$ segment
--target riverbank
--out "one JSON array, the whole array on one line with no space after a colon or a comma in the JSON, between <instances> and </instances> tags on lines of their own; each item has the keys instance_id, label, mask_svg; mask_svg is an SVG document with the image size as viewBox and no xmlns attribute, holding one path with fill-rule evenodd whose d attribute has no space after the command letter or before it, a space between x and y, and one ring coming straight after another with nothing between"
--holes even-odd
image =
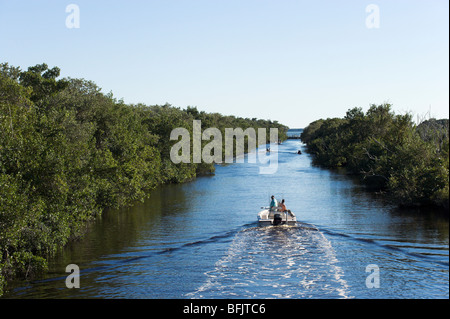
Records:
<instances>
[{"instance_id":1,"label":"riverbank","mask_svg":"<svg viewBox=\"0 0 450 319\"><path fill-rule=\"evenodd\" d=\"M15 278L34 278L47 270L48 258L72 240L84 235L86 224L102 214L105 209L126 207L144 200L150 191L163 184L180 183L196 178L199 174L214 172L214 163L193 162L174 164L170 156L171 148L176 141L170 141L170 133L176 128L185 128L192 136L194 120L201 120L203 127L215 127L224 135L225 128L265 128L269 135L269 128L279 128L279 138L284 139L287 127L275 121L244 118L200 111L195 107L180 108L169 105L126 104L123 100L114 98L112 93L104 94L94 82L83 79L59 78L60 70L56 67L50 69L46 64L36 65L23 71L6 63L0 65L0 128L1 134L0 147L0 296L6 286L6 282ZM202 141L202 148L209 141Z\"/></svg>"},{"instance_id":2,"label":"riverbank","mask_svg":"<svg viewBox=\"0 0 450 319\"><path fill-rule=\"evenodd\" d=\"M437 207L449 213L449 147L448 120L439 120L431 119L416 125L412 120L412 114L396 115L389 104L373 105L365 114L359 107L349 110L344 118L322 119L311 123L304 131L301 137L302 141L306 143L308 152L314 155L314 163L329 168L344 167L352 174L360 176L368 187L376 191L382 191L394 202L401 207Z\"/></svg>"}]
</instances>

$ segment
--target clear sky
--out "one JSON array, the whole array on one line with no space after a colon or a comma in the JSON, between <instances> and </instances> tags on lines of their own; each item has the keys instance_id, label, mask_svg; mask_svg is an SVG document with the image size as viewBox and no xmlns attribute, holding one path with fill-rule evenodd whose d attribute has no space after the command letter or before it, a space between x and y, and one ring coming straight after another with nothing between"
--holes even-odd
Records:
<instances>
[{"instance_id":1,"label":"clear sky","mask_svg":"<svg viewBox=\"0 0 450 319\"><path fill-rule=\"evenodd\" d=\"M449 118L449 0L318 0L314 1L284 0L55 0L0 0L0 61L23 68L45 62L51 67L60 66L63 77L84 78L96 82L106 93L110 92L127 103L163 104L167 102L178 107L196 106L203 111L276 120L291 127L302 127L319 118L343 117L348 109L357 106L367 110L370 104L392 103L396 113L411 112L415 117L429 115L439 118ZM75 3L80 9L80 28L66 27L66 7ZM375 4L379 10L379 28L371 28L375 11L365 11L369 4Z\"/></svg>"}]
</instances>

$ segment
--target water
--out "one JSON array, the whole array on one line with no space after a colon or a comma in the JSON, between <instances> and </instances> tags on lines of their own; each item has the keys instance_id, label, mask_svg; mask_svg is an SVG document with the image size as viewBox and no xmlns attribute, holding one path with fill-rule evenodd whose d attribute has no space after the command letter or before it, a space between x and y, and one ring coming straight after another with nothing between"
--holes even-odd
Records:
<instances>
[{"instance_id":1,"label":"water","mask_svg":"<svg viewBox=\"0 0 450 319\"><path fill-rule=\"evenodd\" d=\"M68 247L50 262L50 270L44 279L29 282L15 282L5 298L281 298L449 298L448 218L434 212L421 213L413 210L400 210L384 202L381 196L366 192L362 186L340 171L331 171L312 166L309 154L297 155L296 151L303 146L296 140L291 140L278 147L279 164L277 174L260 176L258 165L249 163L218 166L214 176L202 177L186 184L164 186L152 192L148 201L128 209L107 212L96 222L92 224L86 237ZM295 227L257 227L256 216L261 206L267 205L271 194L285 198L288 208L295 212L301 222ZM80 289L67 289L65 285L67 264L76 264L81 268ZM376 265L379 270L379 288L368 288L366 282L373 273L366 267Z\"/></svg>"}]
</instances>

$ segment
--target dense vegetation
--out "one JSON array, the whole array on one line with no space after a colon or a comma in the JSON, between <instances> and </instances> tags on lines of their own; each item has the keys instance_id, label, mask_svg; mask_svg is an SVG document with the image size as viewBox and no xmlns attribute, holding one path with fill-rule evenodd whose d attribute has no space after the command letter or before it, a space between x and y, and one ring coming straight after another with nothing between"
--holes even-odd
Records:
<instances>
[{"instance_id":1,"label":"dense vegetation","mask_svg":"<svg viewBox=\"0 0 450 319\"><path fill-rule=\"evenodd\" d=\"M322 119L311 123L304 131L301 137L303 142L307 144L308 152L314 154L314 163L331 168L344 167L351 173L360 174L370 187L379 190L384 190L397 203L401 206L429 205L442 207L448 211L449 197L449 119L440 120L430 119L415 125L410 114L396 115L389 104L382 105L372 105L365 114L361 108L354 108L349 110L344 118Z\"/></svg>"},{"instance_id":2,"label":"dense vegetation","mask_svg":"<svg viewBox=\"0 0 450 319\"><path fill-rule=\"evenodd\" d=\"M214 164L174 163L170 160L170 148L176 142L169 139L172 128L183 127L192 133L193 119L202 120L202 128L215 127L220 129L224 137L224 128L279 128L279 139L285 139L287 128L275 121L243 118L199 111L194 107L182 109L166 105L161 106L129 105L109 94L104 94L96 84L87 80L70 78L58 79L61 71L56 67L50 69L46 64L37 65L26 70L0 63L0 296L8 279L19 277L31 277L44 271L47 266L47 259L70 240L82 236L87 223L107 208L123 207L146 198L150 190L161 184L185 182L201 173L214 171Z\"/></svg>"}]
</instances>

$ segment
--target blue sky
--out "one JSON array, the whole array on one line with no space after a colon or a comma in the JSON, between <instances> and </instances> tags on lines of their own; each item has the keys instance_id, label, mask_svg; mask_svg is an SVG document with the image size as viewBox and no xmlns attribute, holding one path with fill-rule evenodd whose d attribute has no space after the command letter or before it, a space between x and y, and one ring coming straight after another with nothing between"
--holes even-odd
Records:
<instances>
[{"instance_id":1,"label":"blue sky","mask_svg":"<svg viewBox=\"0 0 450 319\"><path fill-rule=\"evenodd\" d=\"M439 118L449 118L449 0L391 0L387 1L343 0L302 1L298 0L118 0L62 1L0 0L0 61L23 68L44 62L51 66L60 66L63 76L88 79L97 83L105 93L112 91L116 97L128 103L163 104L167 102L178 107L195 106L208 112L277 120L291 127L302 127L319 118L343 117L348 109L357 106L367 110L370 104L392 103L396 113L410 112L417 118L427 114ZM80 28L66 28L66 6L72 3L78 5L80 12ZM368 28L366 7L373 3L379 7L380 28Z\"/></svg>"}]
</instances>

